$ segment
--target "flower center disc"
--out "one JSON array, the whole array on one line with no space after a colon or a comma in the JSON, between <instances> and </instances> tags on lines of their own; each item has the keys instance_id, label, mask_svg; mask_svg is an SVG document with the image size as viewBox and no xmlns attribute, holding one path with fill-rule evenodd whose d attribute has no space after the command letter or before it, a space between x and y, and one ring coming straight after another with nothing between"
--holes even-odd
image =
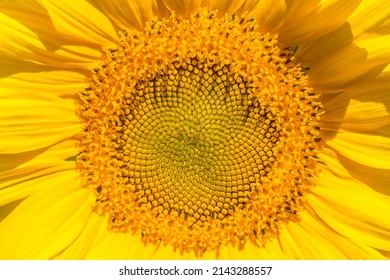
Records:
<instances>
[{"instance_id":1,"label":"flower center disc","mask_svg":"<svg viewBox=\"0 0 390 280\"><path fill-rule=\"evenodd\" d=\"M162 75L136 85L136 91L132 92L133 98L127 100L128 105L121 119L122 134L119 152L116 157L123 162L125 172L130 184L134 186L140 202L157 208L158 213L167 213L174 210L183 215L192 223L201 225L210 218L217 218L223 220L225 216L233 214L236 208L242 209L246 200L250 198L251 192L261 177L267 174L273 161L273 150L279 136L278 129L271 113L260 105L259 101L248 94L251 90L242 77L229 75L229 66L206 65L192 58L190 65L177 63Z\"/></svg>"},{"instance_id":2,"label":"flower center disc","mask_svg":"<svg viewBox=\"0 0 390 280\"><path fill-rule=\"evenodd\" d=\"M96 213L109 216L109 230L137 234L147 243L170 245L183 252L194 250L198 255L207 250L217 250L222 245L243 246L248 240L258 245L277 235L280 223L295 220L304 202L303 198L313 184L316 173L315 155L319 148L318 113L321 107L308 85L305 73L294 61L293 53L288 49L280 49L276 36L258 33L253 22L244 18L217 18L215 13L203 10L182 21L173 15L168 19L150 22L142 33L123 32L121 40L116 49L110 49L102 59L102 64L91 77L88 87L80 95L78 114L85 126L80 143L81 153L78 160L84 186L94 191L97 200L93 208Z\"/></svg>"}]
</instances>

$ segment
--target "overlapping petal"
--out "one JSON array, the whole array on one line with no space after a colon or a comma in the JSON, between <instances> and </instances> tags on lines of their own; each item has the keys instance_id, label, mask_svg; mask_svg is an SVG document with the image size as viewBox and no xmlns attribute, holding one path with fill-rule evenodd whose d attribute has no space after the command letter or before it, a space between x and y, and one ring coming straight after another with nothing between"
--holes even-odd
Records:
<instances>
[{"instance_id":1,"label":"overlapping petal","mask_svg":"<svg viewBox=\"0 0 390 280\"><path fill-rule=\"evenodd\" d=\"M65 34L80 40L87 40L93 44L105 47L115 46L115 44L118 40L118 36L114 28L108 18L98 10L94 6L83 0L77 1L73 0L67 1L59 1L43 0L39 2L47 9L54 26L59 33Z\"/></svg>"},{"instance_id":2,"label":"overlapping petal","mask_svg":"<svg viewBox=\"0 0 390 280\"><path fill-rule=\"evenodd\" d=\"M90 215L90 206L93 200L93 195L85 189L79 188L77 179L71 179L60 175L56 177L46 179L46 184L51 184L51 187L33 194L25 200L5 219L0 223L0 259L49 259L54 257L62 251L77 238L84 227ZM17 243L12 241L18 239ZM75 173L73 170L69 173Z\"/></svg>"}]
</instances>

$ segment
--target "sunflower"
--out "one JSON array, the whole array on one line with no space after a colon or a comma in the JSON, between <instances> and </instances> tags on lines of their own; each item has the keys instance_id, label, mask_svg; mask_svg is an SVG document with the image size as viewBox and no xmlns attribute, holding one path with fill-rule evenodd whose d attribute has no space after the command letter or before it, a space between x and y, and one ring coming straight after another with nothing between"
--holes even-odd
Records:
<instances>
[{"instance_id":1,"label":"sunflower","mask_svg":"<svg viewBox=\"0 0 390 280\"><path fill-rule=\"evenodd\" d=\"M0 6L1 37L0 124L0 255L2 259L375 259L390 258L390 117L389 110L390 68L390 2L382 0L216 1L212 0L76 1L1 1Z\"/></svg>"}]
</instances>

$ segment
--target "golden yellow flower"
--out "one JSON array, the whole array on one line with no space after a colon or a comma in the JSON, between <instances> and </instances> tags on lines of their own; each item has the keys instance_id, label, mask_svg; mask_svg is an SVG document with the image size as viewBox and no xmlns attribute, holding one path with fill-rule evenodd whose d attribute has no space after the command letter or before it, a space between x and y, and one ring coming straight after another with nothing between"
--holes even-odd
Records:
<instances>
[{"instance_id":1,"label":"golden yellow flower","mask_svg":"<svg viewBox=\"0 0 390 280\"><path fill-rule=\"evenodd\" d=\"M0 6L1 37L0 105L0 259L385 259L390 257L390 123L389 104L390 74L390 5L389 1L325 0L270 1L228 0L61 1L1 1Z\"/></svg>"}]
</instances>

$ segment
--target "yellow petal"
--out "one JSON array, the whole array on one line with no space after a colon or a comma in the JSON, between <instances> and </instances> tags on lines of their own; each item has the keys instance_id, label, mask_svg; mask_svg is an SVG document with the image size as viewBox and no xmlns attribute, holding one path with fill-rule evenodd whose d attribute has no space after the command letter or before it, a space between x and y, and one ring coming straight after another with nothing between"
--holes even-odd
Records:
<instances>
[{"instance_id":1,"label":"yellow petal","mask_svg":"<svg viewBox=\"0 0 390 280\"><path fill-rule=\"evenodd\" d=\"M366 81L378 75L383 69L378 69L377 73L370 72L376 69L376 67L390 63L390 35L381 35L379 36L362 38L355 40L353 44L350 44L326 56L310 62L312 68L309 72L309 76L313 86L320 92L328 90L339 91L347 88L357 82L361 82Z\"/></svg>"},{"instance_id":2,"label":"yellow petal","mask_svg":"<svg viewBox=\"0 0 390 280\"><path fill-rule=\"evenodd\" d=\"M321 126L324 129L338 130L341 129L351 130L357 132L374 130L385 126L390 125L390 115L388 105L390 102L390 95L388 94L390 90L390 79L387 77L380 77L357 87L353 87L338 95L328 101L323 103L325 107L325 112Z\"/></svg>"},{"instance_id":3,"label":"yellow petal","mask_svg":"<svg viewBox=\"0 0 390 280\"><path fill-rule=\"evenodd\" d=\"M196 12L200 8L202 4L202 0L185 0L181 1L173 0L163 0L163 1L168 8L172 11L173 11L178 15L184 18L189 18L192 13Z\"/></svg>"},{"instance_id":4,"label":"yellow petal","mask_svg":"<svg viewBox=\"0 0 390 280\"><path fill-rule=\"evenodd\" d=\"M93 44L105 47L115 46L115 44L118 40L117 34L111 23L107 17L85 0L42 0L41 3L47 10L57 31L82 40L88 40Z\"/></svg>"},{"instance_id":5,"label":"yellow petal","mask_svg":"<svg viewBox=\"0 0 390 280\"><path fill-rule=\"evenodd\" d=\"M371 27L366 31L369 33L385 34L389 34L390 32L390 19L389 17Z\"/></svg>"},{"instance_id":6,"label":"yellow petal","mask_svg":"<svg viewBox=\"0 0 390 280\"><path fill-rule=\"evenodd\" d=\"M94 199L93 195L86 189L80 189L78 180L62 182L53 178L46 181L52 187L31 196L24 201L5 219L0 223L0 259L48 259L53 257L59 253L72 243L79 235L91 213L91 205Z\"/></svg>"},{"instance_id":7,"label":"yellow petal","mask_svg":"<svg viewBox=\"0 0 390 280\"><path fill-rule=\"evenodd\" d=\"M0 95L0 153L18 153L33 150L52 145L73 136L81 130L80 122L74 112L74 101L59 98L45 94L34 94L27 92L23 92L16 94L5 93Z\"/></svg>"},{"instance_id":8,"label":"yellow petal","mask_svg":"<svg viewBox=\"0 0 390 280\"><path fill-rule=\"evenodd\" d=\"M188 260L195 259L223 259L227 260L232 259L286 259L291 258L282 251L277 240L272 240L267 244L265 248L259 247L249 243L245 245L243 250L229 246L224 246L217 252L213 251L209 251L200 256L192 252L188 253L175 250L169 246L150 244L144 244L140 236L136 235L111 232L107 230L107 219L103 221L95 221L88 230L93 241L92 244L88 242L88 250L85 246L83 240L87 239L87 233L82 233L82 240L77 240L74 245L59 258L72 258L72 252L82 252L83 258L90 259L151 259L155 260L174 259L184 259ZM81 246L81 249L75 247Z\"/></svg>"},{"instance_id":9,"label":"yellow petal","mask_svg":"<svg viewBox=\"0 0 390 280\"><path fill-rule=\"evenodd\" d=\"M74 40L69 36L64 36L64 34L59 34L55 29L48 13L37 1L0 1L0 12L3 13L21 24L38 36L40 41L49 49L52 50L60 48L64 44L76 43L76 44L81 42Z\"/></svg>"},{"instance_id":10,"label":"yellow petal","mask_svg":"<svg viewBox=\"0 0 390 280\"><path fill-rule=\"evenodd\" d=\"M104 220L104 218L96 214L91 214L80 234L64 251L54 257L57 259L74 259L78 260L82 259L86 259L86 256L91 249L99 243L100 239L100 231L107 231L107 221ZM103 255L103 257L99 259L106 259Z\"/></svg>"},{"instance_id":11,"label":"yellow petal","mask_svg":"<svg viewBox=\"0 0 390 280\"><path fill-rule=\"evenodd\" d=\"M259 1L255 17L256 22L259 24L259 27L262 32L271 32L275 30L282 23L283 17L286 12L287 7L286 6L286 2L283 0L278 0L274 1Z\"/></svg>"},{"instance_id":12,"label":"yellow petal","mask_svg":"<svg viewBox=\"0 0 390 280\"><path fill-rule=\"evenodd\" d=\"M301 46L297 54L299 61L310 64L310 61L314 61L331 53L340 48L345 46L366 32L368 33L381 34L385 35L390 33L390 22L389 18L390 14L390 6L388 1L376 0L363 0L354 12L344 24L335 30L324 35L313 41Z\"/></svg>"},{"instance_id":13,"label":"yellow petal","mask_svg":"<svg viewBox=\"0 0 390 280\"><path fill-rule=\"evenodd\" d=\"M376 32L372 28L379 24L384 22L384 20L389 19L390 13L390 2L381 0L363 0L360 4L356 10L350 17L348 20L352 28L353 33L355 38L365 32L370 31Z\"/></svg>"},{"instance_id":14,"label":"yellow petal","mask_svg":"<svg viewBox=\"0 0 390 280\"><path fill-rule=\"evenodd\" d=\"M62 38L47 27L47 29L37 30L42 33L35 33L24 25L16 20L4 14L0 14L0 23L3 28L0 36L0 40L3 42L0 47L0 52L5 57L9 56L15 59L19 59L59 68L77 68L81 67L86 68L94 66L100 59L102 53L95 48L75 46L64 46L60 45ZM50 35L55 38L46 39L46 45L44 39ZM46 26L46 23L42 23L42 26ZM32 67L34 70L38 71Z\"/></svg>"},{"instance_id":15,"label":"yellow petal","mask_svg":"<svg viewBox=\"0 0 390 280\"><path fill-rule=\"evenodd\" d=\"M110 259L151 259L152 254L156 249L154 246L150 252L143 244L140 236L135 236L130 233L127 234L110 232L107 228L108 224L107 218L92 214L78 238L65 250L60 254L57 257L61 259L92 259L97 260L101 259L105 260Z\"/></svg>"},{"instance_id":16,"label":"yellow petal","mask_svg":"<svg viewBox=\"0 0 390 280\"><path fill-rule=\"evenodd\" d=\"M116 233L109 232L107 229L107 222L105 221L99 229L99 235L96 240L96 241L87 253L85 257L87 259L129 259L129 255L132 256L130 259L151 259L147 256L147 252L142 250L143 244L139 236L133 236L132 234Z\"/></svg>"},{"instance_id":17,"label":"yellow petal","mask_svg":"<svg viewBox=\"0 0 390 280\"><path fill-rule=\"evenodd\" d=\"M79 153L78 147L77 149L75 145L79 142L75 139L70 139L48 147L43 148L22 153L12 154L0 154L0 172L10 171L31 166L35 164L46 164L50 167L53 161L61 163L66 160L69 161L75 161L71 158Z\"/></svg>"},{"instance_id":18,"label":"yellow petal","mask_svg":"<svg viewBox=\"0 0 390 280\"><path fill-rule=\"evenodd\" d=\"M55 62L46 62L47 65L49 65L60 68L65 68L80 67L86 69L91 69L96 67L100 61L103 53L100 51L90 47L84 46L64 45L59 49L54 52L55 56L58 60Z\"/></svg>"},{"instance_id":19,"label":"yellow petal","mask_svg":"<svg viewBox=\"0 0 390 280\"><path fill-rule=\"evenodd\" d=\"M121 0L106 1L94 0L93 3L97 7L111 19L114 23L123 28L142 30L144 29L146 23L156 16L169 16L168 11L164 4L160 0L156 1L150 0L129 0L125 1Z\"/></svg>"},{"instance_id":20,"label":"yellow petal","mask_svg":"<svg viewBox=\"0 0 390 280\"><path fill-rule=\"evenodd\" d=\"M11 55L16 57L20 56L32 59L36 52L41 52L45 50L44 46L39 39L37 35L20 23L4 14L0 13L0 26L2 26L2 30L0 34L0 39L2 43L0 45L0 53L5 54Z\"/></svg>"},{"instance_id":21,"label":"yellow petal","mask_svg":"<svg viewBox=\"0 0 390 280\"><path fill-rule=\"evenodd\" d=\"M162 0L167 6L170 10L174 11L181 16L188 19L190 15L195 12L201 7L207 7L209 11L217 10L220 16L237 14L238 15L242 14L251 15L255 14L255 9L259 1L251 0L226 0L222 1L216 0L202 0L188 1Z\"/></svg>"},{"instance_id":22,"label":"yellow petal","mask_svg":"<svg viewBox=\"0 0 390 280\"><path fill-rule=\"evenodd\" d=\"M287 1L287 13L282 26L278 30L282 42L292 45L310 41L320 37L340 27L353 12L359 4L360 0L323 0L321 1Z\"/></svg>"},{"instance_id":23,"label":"yellow petal","mask_svg":"<svg viewBox=\"0 0 390 280\"><path fill-rule=\"evenodd\" d=\"M43 164L30 166L1 174L0 187L0 205L4 205L27 197L39 191L49 188L50 186L47 182L51 180L57 180L59 184L63 181L75 180L75 179L79 178L79 173L74 172L75 166L74 162L68 162L58 163L54 163L45 165Z\"/></svg>"},{"instance_id":24,"label":"yellow petal","mask_svg":"<svg viewBox=\"0 0 390 280\"><path fill-rule=\"evenodd\" d=\"M158 245L154 244L144 244L140 235L127 234L111 232L107 230L108 218L103 218L96 215L92 215L83 231L78 239L57 258L64 259L78 259L82 258L89 259L162 259L224 259L287 259L291 257L282 252L277 239L270 240L264 248L256 246L250 243L246 244L243 250L238 249L231 246L222 246L219 252L207 252L201 256L196 256L194 252L186 253L181 253L169 246Z\"/></svg>"},{"instance_id":25,"label":"yellow petal","mask_svg":"<svg viewBox=\"0 0 390 280\"><path fill-rule=\"evenodd\" d=\"M390 196L390 169L381 169L373 168L363 165L351 160L344 156L338 154L337 158L340 163L347 169L350 175L368 186L372 189L380 193L385 195Z\"/></svg>"},{"instance_id":26,"label":"yellow petal","mask_svg":"<svg viewBox=\"0 0 390 280\"><path fill-rule=\"evenodd\" d=\"M8 171L29 166L39 162L49 162L52 160L60 161L63 162L64 160L71 161L73 160L73 156L77 155L79 151L76 147L77 140L74 139L72 140L63 141L57 144L50 147L46 147L36 150L21 153L11 154L0 154L0 172Z\"/></svg>"},{"instance_id":27,"label":"yellow petal","mask_svg":"<svg viewBox=\"0 0 390 280\"><path fill-rule=\"evenodd\" d=\"M351 43L354 39L350 25L347 23L345 23L333 31L326 34L314 40L300 46L296 53L296 57L299 62L305 65L309 66L318 59L328 55L345 46Z\"/></svg>"},{"instance_id":28,"label":"yellow petal","mask_svg":"<svg viewBox=\"0 0 390 280\"><path fill-rule=\"evenodd\" d=\"M348 158L359 163L373 168L386 169L390 169L390 141L388 136L383 136L380 134L381 130L368 133L357 133L346 131L341 131L335 134L331 133L324 134L324 139L327 145L329 146L339 153ZM388 132L390 127L382 128L383 132Z\"/></svg>"},{"instance_id":29,"label":"yellow petal","mask_svg":"<svg viewBox=\"0 0 390 280\"><path fill-rule=\"evenodd\" d=\"M28 72L33 73L43 71L47 71L48 69L46 66L37 64L37 63L32 62L23 60L15 57L9 56L0 56L0 65L3 67L0 67L0 79L3 78L7 77L14 74L22 72Z\"/></svg>"},{"instance_id":30,"label":"yellow petal","mask_svg":"<svg viewBox=\"0 0 390 280\"><path fill-rule=\"evenodd\" d=\"M68 172L75 169L75 165L74 161L66 160L78 154L78 151L75 146L75 141L65 141L51 147L24 153L16 154L0 154L0 206L18 200L22 199L42 189L50 187L46 182L47 178L61 175L66 176L61 180L73 179L78 178L80 174Z\"/></svg>"},{"instance_id":31,"label":"yellow petal","mask_svg":"<svg viewBox=\"0 0 390 280\"><path fill-rule=\"evenodd\" d=\"M245 12L248 14L252 14L254 12L254 8L256 3L253 3L256 1L236 0L227 0L223 1L215 0L205 0L207 1L203 1L202 6L207 6L210 11L218 10L218 12L220 16L224 16L225 14L229 15L238 14Z\"/></svg>"},{"instance_id":32,"label":"yellow petal","mask_svg":"<svg viewBox=\"0 0 390 280\"><path fill-rule=\"evenodd\" d=\"M284 236L283 232L280 237L281 247L292 255L294 259L321 259L325 260L344 259L384 259L384 257L376 250L364 245L360 245L348 239L341 235L336 233L334 229L323 223L320 217L313 216L310 209L300 214L301 220L299 223L288 223L283 230L287 232Z\"/></svg>"},{"instance_id":33,"label":"yellow petal","mask_svg":"<svg viewBox=\"0 0 390 280\"><path fill-rule=\"evenodd\" d=\"M0 94L8 93L13 96L23 93L34 94L47 94L48 96L67 97L74 96L74 94L85 87L86 76L77 72L65 71L50 71L52 72L22 73L14 74L7 78L0 79Z\"/></svg>"},{"instance_id":34,"label":"yellow petal","mask_svg":"<svg viewBox=\"0 0 390 280\"><path fill-rule=\"evenodd\" d=\"M1 206L0 207L0 223L24 200L22 199L20 200L14 201L5 205Z\"/></svg>"},{"instance_id":35,"label":"yellow petal","mask_svg":"<svg viewBox=\"0 0 390 280\"><path fill-rule=\"evenodd\" d=\"M257 6L261 3L257 0L245 0L242 5L237 9L236 13L240 15L241 14L246 14L246 13L250 15L250 16L254 16L254 15L256 12Z\"/></svg>"},{"instance_id":36,"label":"yellow petal","mask_svg":"<svg viewBox=\"0 0 390 280\"><path fill-rule=\"evenodd\" d=\"M367 50L367 60L376 60L383 63L390 61L390 56L388 48L390 45L390 34L381 35L373 34L365 34L353 41L359 48Z\"/></svg>"},{"instance_id":37,"label":"yellow petal","mask_svg":"<svg viewBox=\"0 0 390 280\"><path fill-rule=\"evenodd\" d=\"M320 218L329 225L334 230L348 239L362 245L386 251L390 251L390 221L388 218L390 215L390 197L386 196L374 191L363 183L350 176L339 163L338 159L330 154L322 154L321 159L327 164L328 168L324 168L319 176L318 186L312 189L313 195L308 201Z\"/></svg>"},{"instance_id":38,"label":"yellow petal","mask_svg":"<svg viewBox=\"0 0 390 280\"><path fill-rule=\"evenodd\" d=\"M378 199L365 199L362 194L353 193L349 191L344 195L340 195L340 190L323 190L319 188L315 191L316 197L311 199L310 203L313 207L318 215L331 227L342 235L355 242L362 245L383 250L390 251L389 232L389 225L377 224L376 222L374 227L373 222L367 219L374 215L379 215L384 220L389 216L384 216L390 214L388 210L388 200L386 204L382 202L377 206ZM359 214L353 214L357 211L356 208L367 207L368 214L360 214L360 210L358 210ZM337 196L341 199L335 199L330 196ZM382 210L385 212L373 212L376 210ZM368 203L375 203L373 206ZM354 197L359 196L359 198Z\"/></svg>"}]
</instances>

